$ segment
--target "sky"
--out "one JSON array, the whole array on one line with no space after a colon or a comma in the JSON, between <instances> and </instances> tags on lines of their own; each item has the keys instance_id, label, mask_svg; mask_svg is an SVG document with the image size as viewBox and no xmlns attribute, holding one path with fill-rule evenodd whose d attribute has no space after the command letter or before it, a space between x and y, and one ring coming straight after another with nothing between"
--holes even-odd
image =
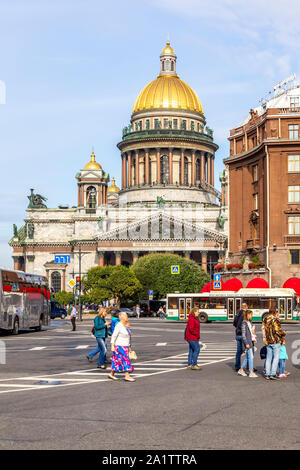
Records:
<instances>
[{"instance_id":1,"label":"sky","mask_svg":"<svg viewBox=\"0 0 300 470\"><path fill-rule=\"evenodd\" d=\"M293 73L300 76L300 1L294 0L219 0L138 0L109 2L98 0L0 0L0 148L1 170L0 201L0 266L12 267L12 250L7 244L13 234L12 227L14 223L19 227L23 224L30 188L47 197L47 207L56 207L61 204L75 205L77 196L75 175L88 161L93 146L97 160L120 187L121 165L120 153L116 146L121 139L123 127L128 124L135 99L142 88L159 74L159 55L169 35L177 56L177 74L197 92L203 106L208 125L213 129L215 142L219 145L215 165L215 182L223 168L223 160L229 153L228 137L230 129L238 125L251 109L259 105L259 99L267 95L274 85ZM1 98L5 86L5 102Z\"/></svg>"}]
</instances>

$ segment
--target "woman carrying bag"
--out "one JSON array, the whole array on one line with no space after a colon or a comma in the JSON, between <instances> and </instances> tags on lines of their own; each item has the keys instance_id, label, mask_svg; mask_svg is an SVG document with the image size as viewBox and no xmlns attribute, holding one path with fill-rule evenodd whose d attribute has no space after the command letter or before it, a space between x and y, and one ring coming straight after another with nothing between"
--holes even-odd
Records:
<instances>
[{"instance_id":1,"label":"woman carrying bag","mask_svg":"<svg viewBox=\"0 0 300 470\"><path fill-rule=\"evenodd\" d=\"M106 330L110 323L105 321L106 314L106 310L104 307L100 307L98 311L98 315L94 318L94 326L92 331L97 341L97 347L92 352L88 354L87 358L90 363L98 352L99 354L98 363L97 367L102 369L106 369L105 363L106 357L106 351L107 351L105 342L106 336Z\"/></svg>"},{"instance_id":2,"label":"woman carrying bag","mask_svg":"<svg viewBox=\"0 0 300 470\"><path fill-rule=\"evenodd\" d=\"M125 312L121 312L119 316L119 321L115 327L111 339L112 361L111 369L111 373L107 376L113 380L118 380L114 373L125 372L125 381L134 382L135 380L134 378L130 377L129 372L132 372L134 370L129 356L130 355L131 333L128 327L128 317ZM134 352L132 350L131 354Z\"/></svg>"},{"instance_id":3,"label":"woman carrying bag","mask_svg":"<svg viewBox=\"0 0 300 470\"><path fill-rule=\"evenodd\" d=\"M248 363L249 373L249 378L255 378L259 377L255 374L253 365L254 355L254 344L256 340L255 330L251 322L253 314L252 310L248 310L243 313L244 319L241 326L242 332L242 336L243 346L246 352L246 355L242 365L238 372L238 375L247 376L245 369Z\"/></svg>"}]
</instances>

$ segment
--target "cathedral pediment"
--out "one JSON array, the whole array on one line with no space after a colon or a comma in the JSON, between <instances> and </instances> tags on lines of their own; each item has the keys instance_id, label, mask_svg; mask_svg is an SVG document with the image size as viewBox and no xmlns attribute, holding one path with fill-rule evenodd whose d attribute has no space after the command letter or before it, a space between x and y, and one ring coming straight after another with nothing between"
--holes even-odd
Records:
<instances>
[{"instance_id":1,"label":"cathedral pediment","mask_svg":"<svg viewBox=\"0 0 300 470\"><path fill-rule=\"evenodd\" d=\"M161 211L159 213L151 214L145 218L136 220L128 224L120 224L111 230L96 236L95 238L100 241L117 240L143 240L147 241L156 240L192 240L202 242L209 241L213 241L221 243L225 242L227 238L224 234L216 230L210 229L199 223L193 223L171 216Z\"/></svg>"}]
</instances>

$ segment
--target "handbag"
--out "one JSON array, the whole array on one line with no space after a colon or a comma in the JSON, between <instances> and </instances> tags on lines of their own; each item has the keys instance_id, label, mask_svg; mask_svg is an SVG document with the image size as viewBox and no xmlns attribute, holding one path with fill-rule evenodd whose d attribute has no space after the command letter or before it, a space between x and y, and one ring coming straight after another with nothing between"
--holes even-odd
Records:
<instances>
[{"instance_id":1,"label":"handbag","mask_svg":"<svg viewBox=\"0 0 300 470\"><path fill-rule=\"evenodd\" d=\"M137 359L137 355L135 351L130 349L129 352L129 359L131 360L135 360Z\"/></svg>"},{"instance_id":2,"label":"handbag","mask_svg":"<svg viewBox=\"0 0 300 470\"><path fill-rule=\"evenodd\" d=\"M92 334L94 335L96 331L96 329L94 325L91 331Z\"/></svg>"}]
</instances>

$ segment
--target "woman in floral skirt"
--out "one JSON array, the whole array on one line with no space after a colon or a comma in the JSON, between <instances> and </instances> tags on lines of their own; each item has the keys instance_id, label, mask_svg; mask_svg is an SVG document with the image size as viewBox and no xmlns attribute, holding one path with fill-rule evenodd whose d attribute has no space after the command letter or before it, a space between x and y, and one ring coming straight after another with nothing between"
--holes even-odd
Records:
<instances>
[{"instance_id":1,"label":"woman in floral skirt","mask_svg":"<svg viewBox=\"0 0 300 470\"><path fill-rule=\"evenodd\" d=\"M121 312L119 317L120 321L116 325L111 338L112 362L111 369L111 373L107 376L114 381L119 379L115 377L115 373L125 372L125 381L134 382L135 380L134 378L130 377L129 372L133 372L133 367L129 358L129 352L131 340L131 333L128 327L128 317L125 312Z\"/></svg>"}]
</instances>

